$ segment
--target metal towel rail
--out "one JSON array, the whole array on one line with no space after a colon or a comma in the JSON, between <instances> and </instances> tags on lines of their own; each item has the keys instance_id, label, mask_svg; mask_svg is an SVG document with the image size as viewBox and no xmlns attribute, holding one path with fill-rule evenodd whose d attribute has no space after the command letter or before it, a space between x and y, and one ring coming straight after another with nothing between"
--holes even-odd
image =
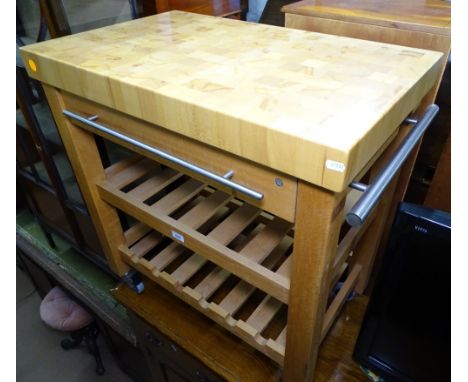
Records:
<instances>
[{"instance_id":1,"label":"metal towel rail","mask_svg":"<svg viewBox=\"0 0 468 382\"><path fill-rule=\"evenodd\" d=\"M262 200L264 195L259 192L230 180L230 179L234 173L232 170L228 171L224 176L219 175L165 152L137 140L98 123L94 122L99 116L93 116L86 118L68 110L63 110L63 114L72 119L82 123L94 129L105 133L116 138L157 156L172 163L205 177L217 183L230 188L256 200Z\"/></svg>"},{"instance_id":2,"label":"metal towel rail","mask_svg":"<svg viewBox=\"0 0 468 382\"><path fill-rule=\"evenodd\" d=\"M419 120L409 119L406 120L407 123L415 124L414 128L407 136L395 153L386 166L377 176L371 184L367 185L357 182L351 182L350 187L364 192L346 215L346 221L352 226L360 226L365 221L380 199L386 188L389 184L430 124L439 110L438 105L432 104L426 110L423 116Z\"/></svg>"}]
</instances>

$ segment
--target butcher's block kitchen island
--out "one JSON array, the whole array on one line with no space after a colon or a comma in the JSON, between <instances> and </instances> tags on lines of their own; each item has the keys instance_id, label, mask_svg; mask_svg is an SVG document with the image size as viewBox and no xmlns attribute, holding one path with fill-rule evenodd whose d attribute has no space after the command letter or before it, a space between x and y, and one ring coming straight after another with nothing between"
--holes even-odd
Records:
<instances>
[{"instance_id":1,"label":"butcher's block kitchen island","mask_svg":"<svg viewBox=\"0 0 468 382\"><path fill-rule=\"evenodd\" d=\"M398 169L437 111L435 104L419 111L418 106L435 85L442 61L442 53L174 11L24 47L20 51L30 76L41 81L111 268L138 292L146 293L135 269L282 367L283 382L312 381L318 348L357 282L366 282L369 272L360 263L362 259L374 256L377 235L388 221L388 204L398 180ZM96 143L95 134L133 151L134 155L104 167ZM126 227L118 217L122 212L134 218L132 226ZM332 292L339 279L343 285L337 293Z\"/></svg>"}]
</instances>

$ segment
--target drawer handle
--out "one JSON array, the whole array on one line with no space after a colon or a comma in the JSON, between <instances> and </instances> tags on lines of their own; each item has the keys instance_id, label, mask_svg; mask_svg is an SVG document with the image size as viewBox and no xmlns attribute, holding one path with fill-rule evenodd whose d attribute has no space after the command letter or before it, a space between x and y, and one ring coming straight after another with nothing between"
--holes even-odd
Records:
<instances>
[{"instance_id":1,"label":"drawer handle","mask_svg":"<svg viewBox=\"0 0 468 382\"><path fill-rule=\"evenodd\" d=\"M367 185L353 181L349 186L363 192L361 196L346 215L346 221L352 226L358 226L362 225L381 197L387 187L404 162L426 130L436 115L439 109L438 105L432 104L426 110L421 119L417 120L408 118L405 122L415 125L411 132L408 134L386 166L377 176L371 184Z\"/></svg>"},{"instance_id":2,"label":"drawer handle","mask_svg":"<svg viewBox=\"0 0 468 382\"><path fill-rule=\"evenodd\" d=\"M63 110L63 114L70 118L80 122L88 126L112 136L120 140L133 145L177 165L194 172L222 185L228 187L256 200L263 200L263 194L228 179L234 174L230 170L225 176L221 176L207 170L177 157L148 145L135 139L115 131L108 127L94 122L97 118L97 116L86 118L67 110Z\"/></svg>"}]
</instances>

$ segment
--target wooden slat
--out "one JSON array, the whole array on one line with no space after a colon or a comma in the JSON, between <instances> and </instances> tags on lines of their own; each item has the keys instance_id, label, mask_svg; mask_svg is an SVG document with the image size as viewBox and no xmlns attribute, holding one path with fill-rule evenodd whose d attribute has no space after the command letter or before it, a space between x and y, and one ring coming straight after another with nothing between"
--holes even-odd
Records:
<instances>
[{"instance_id":1,"label":"wooden slat","mask_svg":"<svg viewBox=\"0 0 468 382\"><path fill-rule=\"evenodd\" d=\"M178 221L192 228L197 229L214 216L219 210L223 206L232 198L230 196L221 191L217 191L209 196L203 201L196 206L181 217ZM163 270L168 265L177 257L187 249L176 242L173 242L169 245L149 262L154 266L156 272Z\"/></svg>"},{"instance_id":2,"label":"wooden slat","mask_svg":"<svg viewBox=\"0 0 468 382\"><path fill-rule=\"evenodd\" d=\"M270 296L264 298L260 304L250 316L246 322L246 323L254 328L260 333L271 321L275 315L279 310L283 304L281 302Z\"/></svg>"},{"instance_id":3,"label":"wooden slat","mask_svg":"<svg viewBox=\"0 0 468 382\"><path fill-rule=\"evenodd\" d=\"M265 354L279 364L283 364L284 354L284 347L277 346L273 340L259 336L255 337L255 330L244 322L234 320L230 317L226 321L226 317L220 314L216 310L210 309L206 309L207 305L205 300L200 300L198 294L188 287L181 289L168 273L163 272L157 277L144 265L146 260L142 259L137 263L132 265L143 274L154 280L160 285L185 302L244 341L259 351ZM123 259L128 260L132 258L132 253L125 247L120 248Z\"/></svg>"},{"instance_id":4,"label":"wooden slat","mask_svg":"<svg viewBox=\"0 0 468 382\"><path fill-rule=\"evenodd\" d=\"M181 217L177 220L181 223L193 228L197 228L210 219L221 207L225 205L231 200L231 196L221 191L216 191Z\"/></svg>"},{"instance_id":5,"label":"wooden slat","mask_svg":"<svg viewBox=\"0 0 468 382\"><path fill-rule=\"evenodd\" d=\"M231 274L227 271L221 268L217 267L206 277L196 286L195 291L200 294L206 299L210 297L224 282ZM292 244L293 241L291 237L286 236L282 241L268 257L262 264L266 268L270 269L277 264L277 263L285 254Z\"/></svg>"},{"instance_id":6,"label":"wooden slat","mask_svg":"<svg viewBox=\"0 0 468 382\"><path fill-rule=\"evenodd\" d=\"M190 179L177 188L167 195L162 198L151 206L153 213L160 213L169 215L191 199L204 188L204 184L194 179Z\"/></svg>"},{"instance_id":7,"label":"wooden slat","mask_svg":"<svg viewBox=\"0 0 468 382\"><path fill-rule=\"evenodd\" d=\"M256 236L240 251L240 254L258 263L262 262L281 241L291 228L292 224L281 219L276 218L270 223Z\"/></svg>"},{"instance_id":8,"label":"wooden slat","mask_svg":"<svg viewBox=\"0 0 468 382\"><path fill-rule=\"evenodd\" d=\"M277 337L275 342L280 346L283 347L285 347L286 343L287 329L287 325L281 332L279 336Z\"/></svg>"},{"instance_id":9,"label":"wooden slat","mask_svg":"<svg viewBox=\"0 0 468 382\"><path fill-rule=\"evenodd\" d=\"M228 244L246 228L259 214L260 210L245 203L243 206L239 208L208 234L209 237L224 245ZM207 262L207 259L197 254L194 254L181 265L177 270L172 273L172 277L180 283L183 284Z\"/></svg>"},{"instance_id":10,"label":"wooden slat","mask_svg":"<svg viewBox=\"0 0 468 382\"><path fill-rule=\"evenodd\" d=\"M195 207L182 217L179 221L185 222L189 224L201 225L205 221L211 217L220 207L228 202L232 197L222 192L218 191L213 194ZM190 180L169 194L153 205L160 211L169 214L178 208L186 201L195 195L203 185L199 181ZM137 261L162 241L164 235L154 232L141 240L131 248L133 253L132 260ZM171 169L162 177L155 176L149 180L157 187L155 183L159 183L159 189L153 189L156 194L164 185L173 181L180 176ZM137 234L141 237L148 232L151 228L141 224L129 229L126 237L132 239L130 246L137 240ZM141 196L140 192L132 195ZM146 186L147 190L150 187Z\"/></svg>"},{"instance_id":11,"label":"wooden slat","mask_svg":"<svg viewBox=\"0 0 468 382\"><path fill-rule=\"evenodd\" d=\"M142 158L138 155L134 155L130 157L119 161L119 162L115 163L104 169L104 171L106 175L107 178L112 177L126 168L141 160Z\"/></svg>"},{"instance_id":12,"label":"wooden slat","mask_svg":"<svg viewBox=\"0 0 468 382\"><path fill-rule=\"evenodd\" d=\"M243 305L252 294L255 290L255 287L246 282L241 280L228 294L219 305L223 309L231 315L235 314L239 308ZM276 273L280 275L285 276L290 274L290 269L291 257L288 257L283 263Z\"/></svg>"},{"instance_id":13,"label":"wooden slat","mask_svg":"<svg viewBox=\"0 0 468 382\"><path fill-rule=\"evenodd\" d=\"M116 189L104 181L97 184L100 197L110 204L148 225L168 237L173 236L174 232L183 235L182 239L185 247L196 253L203 253L206 259L229 271L244 280L285 303L288 303L290 282L287 278L281 276L244 257L210 237L180 223L173 218L164 214L154 212L154 208L146 205L134 199L128 195Z\"/></svg>"},{"instance_id":14,"label":"wooden slat","mask_svg":"<svg viewBox=\"0 0 468 382\"><path fill-rule=\"evenodd\" d=\"M356 284L360 273L363 268L357 263L353 268L340 290L327 310L324 317L322 330L321 333L321 342L328 332L332 325L335 319L350 293Z\"/></svg>"},{"instance_id":15,"label":"wooden slat","mask_svg":"<svg viewBox=\"0 0 468 382\"><path fill-rule=\"evenodd\" d=\"M331 280L330 285L330 290L335 287L335 286L348 267L348 263L346 262L341 265L341 266L336 272L334 276Z\"/></svg>"},{"instance_id":16,"label":"wooden slat","mask_svg":"<svg viewBox=\"0 0 468 382\"><path fill-rule=\"evenodd\" d=\"M134 245L131 248L132 252L134 252L134 261L142 257L148 253L152 249L162 241L163 237L159 232L154 231L144 237Z\"/></svg>"},{"instance_id":17,"label":"wooden slat","mask_svg":"<svg viewBox=\"0 0 468 382\"><path fill-rule=\"evenodd\" d=\"M138 240L148 233L151 229L150 227L140 222L138 222L138 223L129 228L125 233L124 233L127 244L129 247L136 243Z\"/></svg>"},{"instance_id":18,"label":"wooden slat","mask_svg":"<svg viewBox=\"0 0 468 382\"><path fill-rule=\"evenodd\" d=\"M374 210L366 220L360 227L351 227L344 237L340 242L338 246L333 266L330 270L329 277L329 283L331 287L331 280L334 279L337 273L341 268L345 261L347 260L350 253L359 242L364 233L368 230L367 229L372 223L376 215Z\"/></svg>"},{"instance_id":19,"label":"wooden slat","mask_svg":"<svg viewBox=\"0 0 468 382\"><path fill-rule=\"evenodd\" d=\"M147 180L130 191L129 192L132 196L139 200L143 201L156 194L163 189L176 180L183 176L183 174L169 168L162 169L162 171L151 177Z\"/></svg>"},{"instance_id":20,"label":"wooden slat","mask_svg":"<svg viewBox=\"0 0 468 382\"><path fill-rule=\"evenodd\" d=\"M108 177L108 182L118 189L120 189L131 183L144 175L148 172L153 169L159 165L155 162L145 158L144 158L139 161L117 173L113 176Z\"/></svg>"}]
</instances>

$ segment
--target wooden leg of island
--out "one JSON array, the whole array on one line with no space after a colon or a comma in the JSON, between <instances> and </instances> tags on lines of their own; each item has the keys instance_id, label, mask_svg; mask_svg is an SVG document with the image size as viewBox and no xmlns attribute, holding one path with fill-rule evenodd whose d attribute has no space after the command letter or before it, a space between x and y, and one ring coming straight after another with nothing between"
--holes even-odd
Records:
<instances>
[{"instance_id":1,"label":"wooden leg of island","mask_svg":"<svg viewBox=\"0 0 468 382\"><path fill-rule=\"evenodd\" d=\"M345 193L336 194L300 181L298 188L296 216L296 227L294 249L292 260L291 281L288 316L288 320L283 382L312 381L317 357L329 289L328 282L328 270L333 266L340 228L343 221L343 213Z\"/></svg>"},{"instance_id":2,"label":"wooden leg of island","mask_svg":"<svg viewBox=\"0 0 468 382\"><path fill-rule=\"evenodd\" d=\"M105 179L105 174L93 134L70 123L64 116L62 112L64 108L61 93L56 89L43 84L44 90L55 121L81 190L82 194L94 223L102 246L108 262L112 270L120 276L130 269L121 259L118 250L119 245L125 244L124 234L116 210L101 199L95 184Z\"/></svg>"}]
</instances>

